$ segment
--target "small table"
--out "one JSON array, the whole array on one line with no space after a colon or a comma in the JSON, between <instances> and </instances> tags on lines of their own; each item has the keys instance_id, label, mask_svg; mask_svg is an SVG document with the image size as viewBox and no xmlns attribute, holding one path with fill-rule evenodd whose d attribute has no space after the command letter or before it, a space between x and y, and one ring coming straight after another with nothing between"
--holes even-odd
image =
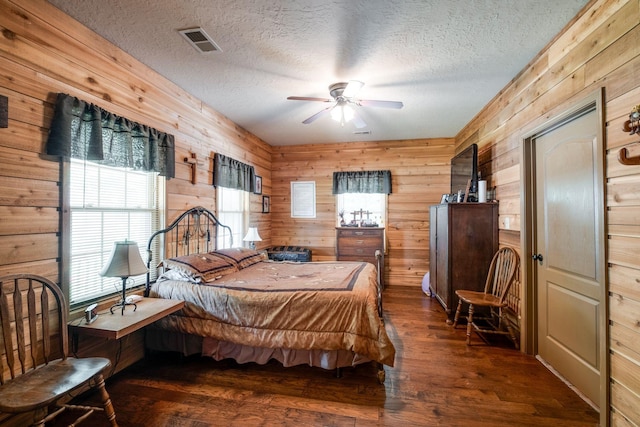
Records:
<instances>
[{"instance_id":1,"label":"small table","mask_svg":"<svg viewBox=\"0 0 640 427\"><path fill-rule=\"evenodd\" d=\"M101 337L117 340L130 334L164 317L181 309L185 305L184 301L156 298L143 298L135 304L137 304L137 308L134 312L133 307L127 307L123 315L119 310L112 314L107 310L99 314L97 319L93 322L89 324L85 323L84 319L77 319L69 323L72 334L74 348L77 348L77 338L79 334Z\"/></svg>"}]
</instances>

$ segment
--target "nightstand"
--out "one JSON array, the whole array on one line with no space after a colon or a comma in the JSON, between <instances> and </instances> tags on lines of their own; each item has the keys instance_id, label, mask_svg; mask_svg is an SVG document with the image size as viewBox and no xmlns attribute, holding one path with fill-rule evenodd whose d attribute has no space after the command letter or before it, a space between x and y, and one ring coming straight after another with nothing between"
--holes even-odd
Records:
<instances>
[{"instance_id":1,"label":"nightstand","mask_svg":"<svg viewBox=\"0 0 640 427\"><path fill-rule=\"evenodd\" d=\"M75 320L68 323L72 336L72 347L74 351L77 350L78 335L86 335L110 339L117 340L151 324L151 323L179 310L184 306L184 301L156 298L143 298L135 304L137 304L137 308L134 312L133 307L127 307L123 315L119 310L112 314L107 310L98 314L98 318L90 324L86 324L84 318Z\"/></svg>"}]
</instances>

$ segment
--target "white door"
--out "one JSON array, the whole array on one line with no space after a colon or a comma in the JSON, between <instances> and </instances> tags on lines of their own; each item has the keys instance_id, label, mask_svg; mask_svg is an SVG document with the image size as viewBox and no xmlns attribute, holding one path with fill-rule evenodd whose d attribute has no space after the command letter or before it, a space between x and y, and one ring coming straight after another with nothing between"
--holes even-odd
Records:
<instances>
[{"instance_id":1,"label":"white door","mask_svg":"<svg viewBox=\"0 0 640 427\"><path fill-rule=\"evenodd\" d=\"M606 375L600 350L606 335L601 321L606 302L603 297L604 277L604 220L602 167L598 166L604 156L598 140L598 114L594 106L533 137L535 157L535 183L534 202L535 206L534 265L536 281L537 354L597 406L600 402L601 375Z\"/></svg>"}]
</instances>

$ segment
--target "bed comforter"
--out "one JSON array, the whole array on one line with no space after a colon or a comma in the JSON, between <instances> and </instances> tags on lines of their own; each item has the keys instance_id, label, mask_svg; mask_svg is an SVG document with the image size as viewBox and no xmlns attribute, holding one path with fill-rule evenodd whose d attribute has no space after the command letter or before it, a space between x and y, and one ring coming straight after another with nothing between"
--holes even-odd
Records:
<instances>
[{"instance_id":1,"label":"bed comforter","mask_svg":"<svg viewBox=\"0 0 640 427\"><path fill-rule=\"evenodd\" d=\"M394 364L395 350L378 315L376 271L372 264L356 262L327 262L297 263L261 261L236 272L198 283L161 277L152 286L150 296L183 300L187 303L177 314L163 318L157 324L161 328L253 347L313 350L347 350L389 366Z\"/></svg>"}]
</instances>

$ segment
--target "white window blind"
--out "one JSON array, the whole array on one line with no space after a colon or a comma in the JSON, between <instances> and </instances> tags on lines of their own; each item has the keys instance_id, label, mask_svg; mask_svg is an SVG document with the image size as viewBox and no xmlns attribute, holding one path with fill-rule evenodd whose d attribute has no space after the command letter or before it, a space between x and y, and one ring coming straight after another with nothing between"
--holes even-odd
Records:
<instances>
[{"instance_id":1,"label":"white window blind","mask_svg":"<svg viewBox=\"0 0 640 427\"><path fill-rule=\"evenodd\" d=\"M217 217L221 224L229 226L232 230L233 242L233 247L241 247L244 245L243 238L248 228L249 206L249 192L241 190L227 188L219 186L217 188L217 198L218 212ZM218 238L218 248L224 247L221 234Z\"/></svg>"},{"instance_id":2,"label":"white window blind","mask_svg":"<svg viewBox=\"0 0 640 427\"><path fill-rule=\"evenodd\" d=\"M68 299L72 307L123 291L121 278L100 277L99 273L108 260L113 247L114 242L127 240L137 242L143 262L147 262L146 248L147 241L151 234L160 228L161 216L164 193L161 189L164 179L154 172L137 171L100 165L71 158L70 165L70 195L71 241L69 294ZM128 287L145 284L146 274L129 278ZM159 248L152 248L154 256L161 253ZM152 279L155 279L155 269L151 268ZM156 265L158 260L154 260L151 265Z\"/></svg>"}]
</instances>

